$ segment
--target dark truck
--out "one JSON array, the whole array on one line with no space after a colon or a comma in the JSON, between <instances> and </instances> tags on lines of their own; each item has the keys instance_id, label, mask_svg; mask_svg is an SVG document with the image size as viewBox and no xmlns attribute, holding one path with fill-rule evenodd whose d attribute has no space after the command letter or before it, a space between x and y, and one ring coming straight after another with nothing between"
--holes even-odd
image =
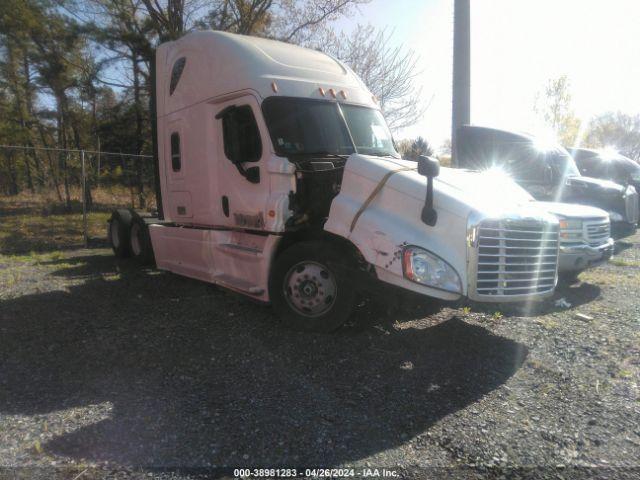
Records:
<instances>
[{"instance_id":1,"label":"dark truck","mask_svg":"<svg viewBox=\"0 0 640 480\"><path fill-rule=\"evenodd\" d=\"M583 176L577 166L574 160L564 147L556 144L545 144L532 135L486 127L472 126L463 126L458 129L456 148L455 152L459 166L476 170L499 169L510 176L538 200L583 204L600 208L609 213L612 229L619 234L625 234L635 231L638 220L638 194L633 186L619 184L608 180Z\"/></svg>"},{"instance_id":2,"label":"dark truck","mask_svg":"<svg viewBox=\"0 0 640 480\"><path fill-rule=\"evenodd\" d=\"M578 168L582 175L612 181L621 185L629 185L634 187L639 194L640 192L640 164L629 158L619 153L592 149L572 147L567 149L574 159ZM638 207L640 211L640 201Z\"/></svg>"}]
</instances>

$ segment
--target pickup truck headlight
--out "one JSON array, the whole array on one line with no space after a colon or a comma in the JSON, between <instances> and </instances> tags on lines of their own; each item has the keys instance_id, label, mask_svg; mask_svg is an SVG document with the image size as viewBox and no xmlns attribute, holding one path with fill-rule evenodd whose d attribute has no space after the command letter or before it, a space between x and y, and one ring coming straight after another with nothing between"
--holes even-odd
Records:
<instances>
[{"instance_id":1,"label":"pickup truck headlight","mask_svg":"<svg viewBox=\"0 0 640 480\"><path fill-rule=\"evenodd\" d=\"M608 212L610 219L610 221L613 222L621 222L625 220L625 219L620 213L612 211L610 211Z\"/></svg>"},{"instance_id":2,"label":"pickup truck headlight","mask_svg":"<svg viewBox=\"0 0 640 480\"><path fill-rule=\"evenodd\" d=\"M560 232L560 238L563 240L581 240L583 237L583 225L582 220L574 219L563 219L561 218L559 222Z\"/></svg>"},{"instance_id":3,"label":"pickup truck headlight","mask_svg":"<svg viewBox=\"0 0 640 480\"><path fill-rule=\"evenodd\" d=\"M404 276L411 281L431 287L455 293L462 293L460 277L453 267L436 255L421 248L413 246L409 246L404 249L403 254L403 268Z\"/></svg>"}]
</instances>

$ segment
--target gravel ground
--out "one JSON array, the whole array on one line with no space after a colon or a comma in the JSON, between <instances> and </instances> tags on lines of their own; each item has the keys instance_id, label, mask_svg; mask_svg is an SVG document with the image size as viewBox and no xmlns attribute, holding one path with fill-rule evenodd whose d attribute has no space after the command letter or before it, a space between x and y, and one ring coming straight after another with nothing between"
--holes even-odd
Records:
<instances>
[{"instance_id":1,"label":"gravel ground","mask_svg":"<svg viewBox=\"0 0 640 480\"><path fill-rule=\"evenodd\" d=\"M280 326L269 308L206 284L116 261L108 250L99 248L25 257L0 256L0 466L19 467L10 478L95 477L169 477L196 475L175 468L307 466L391 467L404 476L432 474L498 475L508 469L510 474L575 477L640 475L640 418L640 300L640 234L626 239L612 262L582 274L580 283L559 288L554 298L541 304L494 307L410 303L402 308L387 309L382 301L363 300L350 324L331 336L291 332ZM572 307L555 306L561 297Z\"/></svg>"}]
</instances>

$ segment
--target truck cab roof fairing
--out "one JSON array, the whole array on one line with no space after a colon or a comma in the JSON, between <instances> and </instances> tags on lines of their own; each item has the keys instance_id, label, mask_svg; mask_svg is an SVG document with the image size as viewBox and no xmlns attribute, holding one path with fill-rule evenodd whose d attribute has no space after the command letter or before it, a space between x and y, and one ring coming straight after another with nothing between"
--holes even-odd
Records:
<instances>
[{"instance_id":1,"label":"truck cab roof fairing","mask_svg":"<svg viewBox=\"0 0 640 480\"><path fill-rule=\"evenodd\" d=\"M344 91L351 102L378 108L371 94L357 76L344 64L324 53L273 40L215 31L201 31L188 34L178 40L160 45L157 51L157 91L161 100L158 104L158 115L162 116L188 106L243 90L253 90L262 98L274 95L333 99L328 93L332 88L335 92ZM169 96L169 86L172 65L181 57L186 57L186 64L179 83L173 94ZM324 98L320 91L321 87L326 93ZM277 93L272 85L274 81L277 86Z\"/></svg>"}]
</instances>

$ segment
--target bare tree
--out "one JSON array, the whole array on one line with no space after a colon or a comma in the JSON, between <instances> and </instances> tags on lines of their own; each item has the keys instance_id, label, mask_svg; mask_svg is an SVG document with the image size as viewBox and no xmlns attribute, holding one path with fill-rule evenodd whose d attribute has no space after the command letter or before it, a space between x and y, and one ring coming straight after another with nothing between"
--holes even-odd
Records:
<instances>
[{"instance_id":1,"label":"bare tree","mask_svg":"<svg viewBox=\"0 0 640 480\"><path fill-rule=\"evenodd\" d=\"M336 20L341 16L345 16L352 13L353 8L361 4L367 4L372 0L278 0L273 11L273 18L269 36L291 43L302 44L308 44L323 34L326 24Z\"/></svg>"},{"instance_id":2,"label":"bare tree","mask_svg":"<svg viewBox=\"0 0 640 480\"><path fill-rule=\"evenodd\" d=\"M349 14L355 6L369 2L371 0L215 0L208 5L209 9L208 14L203 18L196 22L196 28L209 28L236 33L268 37L291 43L306 44L310 42L324 31L324 27L330 22Z\"/></svg>"},{"instance_id":3,"label":"bare tree","mask_svg":"<svg viewBox=\"0 0 640 480\"><path fill-rule=\"evenodd\" d=\"M415 52L393 44L393 33L385 29L379 30L370 25L358 25L354 32L336 34L330 31L315 46L343 61L359 76L377 98L391 129L396 131L414 124L424 113L426 107L421 100L422 89L415 84L419 73L417 65L419 59Z\"/></svg>"}]
</instances>

